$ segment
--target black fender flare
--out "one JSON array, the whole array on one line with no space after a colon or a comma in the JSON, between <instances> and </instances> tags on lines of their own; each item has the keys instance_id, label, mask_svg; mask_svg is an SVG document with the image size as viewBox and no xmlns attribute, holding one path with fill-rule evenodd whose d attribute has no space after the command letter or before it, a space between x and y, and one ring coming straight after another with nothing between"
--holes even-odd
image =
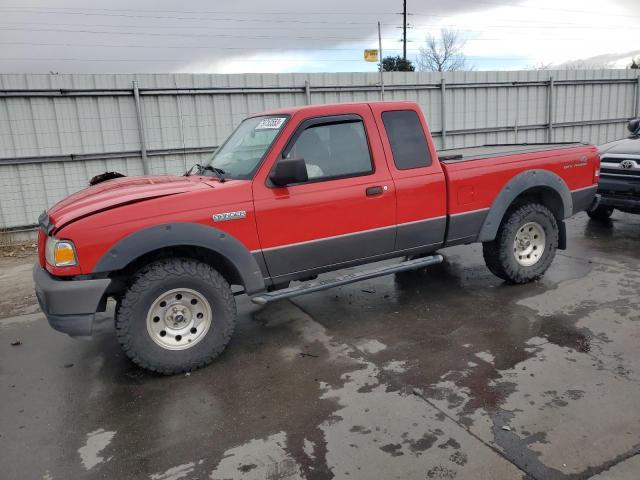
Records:
<instances>
[{"instance_id":1,"label":"black fender flare","mask_svg":"<svg viewBox=\"0 0 640 480\"><path fill-rule=\"evenodd\" d=\"M561 200L562 205L558 215L560 234L560 249L566 241L564 231L565 226L563 220L570 217L573 212L573 204L571 192L562 178L554 172L538 169L524 171L511 179L502 189L492 204L481 228L478 238L479 242L491 241L495 239L499 227L508 208L519 195L530 189L538 187L555 192Z\"/></svg>"},{"instance_id":2,"label":"black fender flare","mask_svg":"<svg viewBox=\"0 0 640 480\"><path fill-rule=\"evenodd\" d=\"M138 231L124 238L111 247L101 258L93 269L93 273L100 273L117 271L122 269L141 256L153 251L168 247L183 246L191 246L204 248L220 255L229 261L237 271L247 294L252 294L265 290L265 284L262 272L256 260L250 251L236 238L221 230L201 224L184 222L158 225Z\"/></svg>"}]
</instances>

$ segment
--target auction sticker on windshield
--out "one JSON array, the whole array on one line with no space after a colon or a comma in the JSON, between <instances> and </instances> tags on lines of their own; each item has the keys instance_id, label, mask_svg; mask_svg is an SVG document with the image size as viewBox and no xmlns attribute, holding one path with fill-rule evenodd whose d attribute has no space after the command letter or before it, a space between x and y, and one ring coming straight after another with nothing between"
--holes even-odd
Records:
<instances>
[{"instance_id":1,"label":"auction sticker on windshield","mask_svg":"<svg viewBox=\"0 0 640 480\"><path fill-rule=\"evenodd\" d=\"M254 130L271 129L279 129L285 121L287 117L269 117L261 120Z\"/></svg>"}]
</instances>

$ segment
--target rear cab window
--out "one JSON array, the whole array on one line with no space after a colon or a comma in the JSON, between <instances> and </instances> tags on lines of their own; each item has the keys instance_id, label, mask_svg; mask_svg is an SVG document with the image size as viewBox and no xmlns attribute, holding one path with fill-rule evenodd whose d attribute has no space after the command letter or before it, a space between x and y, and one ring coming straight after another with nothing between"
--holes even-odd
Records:
<instances>
[{"instance_id":1,"label":"rear cab window","mask_svg":"<svg viewBox=\"0 0 640 480\"><path fill-rule=\"evenodd\" d=\"M384 111L381 115L384 126L392 151L394 164L398 170L406 170L430 166L432 161L424 131L417 113L413 110Z\"/></svg>"}]
</instances>

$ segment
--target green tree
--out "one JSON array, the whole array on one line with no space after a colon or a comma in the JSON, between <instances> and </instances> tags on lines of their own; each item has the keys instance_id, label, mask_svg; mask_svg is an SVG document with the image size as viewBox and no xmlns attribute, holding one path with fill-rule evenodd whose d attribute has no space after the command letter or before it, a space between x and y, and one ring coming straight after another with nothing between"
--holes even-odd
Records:
<instances>
[{"instance_id":1,"label":"green tree","mask_svg":"<svg viewBox=\"0 0 640 480\"><path fill-rule=\"evenodd\" d=\"M386 72L394 71L411 72L415 71L415 68L411 61L403 59L401 56L397 55L398 56L390 56L384 57L382 61L383 71L388 71Z\"/></svg>"}]
</instances>

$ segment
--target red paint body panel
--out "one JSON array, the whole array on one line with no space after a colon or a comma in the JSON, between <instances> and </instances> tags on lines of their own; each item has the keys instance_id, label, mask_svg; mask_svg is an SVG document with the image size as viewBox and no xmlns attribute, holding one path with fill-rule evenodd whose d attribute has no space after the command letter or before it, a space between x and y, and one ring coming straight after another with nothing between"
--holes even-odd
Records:
<instances>
[{"instance_id":1,"label":"red paint body panel","mask_svg":"<svg viewBox=\"0 0 640 480\"><path fill-rule=\"evenodd\" d=\"M83 216L129 203L162 196L178 194L207 188L205 183L192 181L190 177L178 176L159 176L155 177L127 177L116 179L86 188L73 194L54 205L49 211L50 221L59 228Z\"/></svg>"},{"instance_id":2,"label":"red paint body panel","mask_svg":"<svg viewBox=\"0 0 640 480\"><path fill-rule=\"evenodd\" d=\"M374 102L300 107L271 111L266 114L288 114L290 118L264 158L252 180L230 180L222 183L210 176L176 177L136 177L111 180L83 190L54 205L48 212L55 238L72 240L76 246L79 267L59 268L46 265L47 270L54 275L65 276L91 273L102 256L120 240L144 228L167 223L186 222L214 226L239 240L251 252L380 229L445 217L452 214L489 208L506 183L518 173L531 169L545 169L560 175L571 191L595 185L594 170L600 167L596 147L584 146L499 156L455 163L440 163L428 127L417 104L410 102ZM315 182L284 188L275 188L268 185L268 176L293 132L307 118L355 113L363 119L375 171L369 175ZM432 158L432 165L410 170L397 170L380 114L389 110L413 110L418 112ZM212 214L246 210L246 219L213 223ZM371 186L387 187L381 195L367 196L364 191ZM380 252L393 252L393 241L384 236L386 245L380 245ZM45 235L39 237L40 261L44 266Z\"/></svg>"},{"instance_id":3,"label":"red paint body panel","mask_svg":"<svg viewBox=\"0 0 640 480\"><path fill-rule=\"evenodd\" d=\"M253 213L253 205L250 181L231 180L221 183L206 177L193 177L194 184L203 188L193 188L185 193L143 200L100 212L72 222L55 234L56 238L73 240L78 254L81 271L73 274L92 272L99 259L117 242L127 236L144 228L167 223L184 222L197 223L213 226L212 214L227 211L245 210L247 214L246 221L217 222L215 226L240 240L250 250L259 249L258 240ZM48 271L55 275L64 275L69 268L57 268L47 265Z\"/></svg>"},{"instance_id":4,"label":"red paint body panel","mask_svg":"<svg viewBox=\"0 0 640 480\"><path fill-rule=\"evenodd\" d=\"M550 171L561 177L571 191L595 185L593 173L599 166L599 156L595 146L577 146L572 148L566 148L541 152L526 153L487 158L455 163L442 163L448 179L448 190L449 214L456 214L490 207L498 194L511 178L522 172L532 169L541 169ZM586 157L587 162L581 162L580 157Z\"/></svg>"}]
</instances>

